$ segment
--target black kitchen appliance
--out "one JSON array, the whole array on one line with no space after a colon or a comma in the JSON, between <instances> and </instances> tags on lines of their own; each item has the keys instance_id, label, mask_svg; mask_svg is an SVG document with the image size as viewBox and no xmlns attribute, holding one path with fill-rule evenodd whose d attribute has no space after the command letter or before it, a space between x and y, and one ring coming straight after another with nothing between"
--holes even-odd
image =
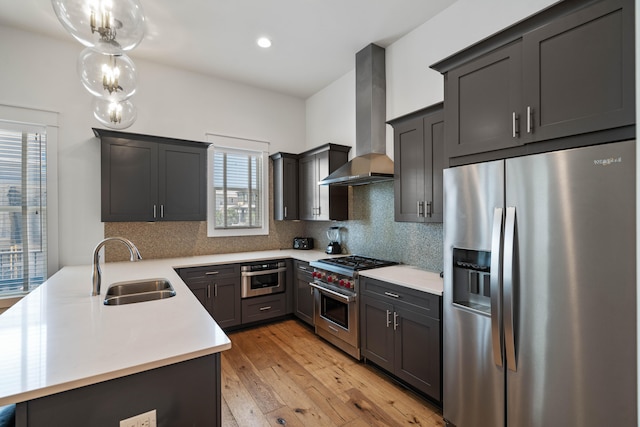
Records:
<instances>
[{"instance_id":1,"label":"black kitchen appliance","mask_svg":"<svg viewBox=\"0 0 640 427\"><path fill-rule=\"evenodd\" d=\"M329 240L329 243L325 251L328 254L342 254L342 248L340 244L340 227L334 226L336 227L330 227L327 231L327 236Z\"/></svg>"},{"instance_id":2,"label":"black kitchen appliance","mask_svg":"<svg viewBox=\"0 0 640 427\"><path fill-rule=\"evenodd\" d=\"M314 239L310 237L294 237L293 242L293 249L307 250L315 248L314 247Z\"/></svg>"}]
</instances>

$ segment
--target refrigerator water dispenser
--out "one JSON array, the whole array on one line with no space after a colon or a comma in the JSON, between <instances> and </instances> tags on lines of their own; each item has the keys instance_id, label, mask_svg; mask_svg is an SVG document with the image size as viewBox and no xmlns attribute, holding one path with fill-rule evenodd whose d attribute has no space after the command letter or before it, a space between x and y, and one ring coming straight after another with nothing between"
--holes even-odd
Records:
<instances>
[{"instance_id":1,"label":"refrigerator water dispenser","mask_svg":"<svg viewBox=\"0 0 640 427\"><path fill-rule=\"evenodd\" d=\"M453 248L453 304L488 314L490 313L490 275L491 253L487 251L483 251Z\"/></svg>"}]
</instances>

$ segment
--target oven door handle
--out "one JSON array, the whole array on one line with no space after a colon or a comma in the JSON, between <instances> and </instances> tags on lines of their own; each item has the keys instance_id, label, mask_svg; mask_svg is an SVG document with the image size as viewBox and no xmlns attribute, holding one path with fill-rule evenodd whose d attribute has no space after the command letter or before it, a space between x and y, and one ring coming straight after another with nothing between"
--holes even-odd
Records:
<instances>
[{"instance_id":1,"label":"oven door handle","mask_svg":"<svg viewBox=\"0 0 640 427\"><path fill-rule=\"evenodd\" d=\"M262 270L250 272L246 272L242 271L240 276L247 277L256 276L282 272L286 271L287 269L286 267L282 267L280 268L269 270Z\"/></svg>"},{"instance_id":2,"label":"oven door handle","mask_svg":"<svg viewBox=\"0 0 640 427\"><path fill-rule=\"evenodd\" d=\"M323 287L312 282L308 284L313 288L317 289L320 293L323 293L330 296L336 297L348 303L354 302L355 300L355 296L353 295L345 295L341 293Z\"/></svg>"}]
</instances>

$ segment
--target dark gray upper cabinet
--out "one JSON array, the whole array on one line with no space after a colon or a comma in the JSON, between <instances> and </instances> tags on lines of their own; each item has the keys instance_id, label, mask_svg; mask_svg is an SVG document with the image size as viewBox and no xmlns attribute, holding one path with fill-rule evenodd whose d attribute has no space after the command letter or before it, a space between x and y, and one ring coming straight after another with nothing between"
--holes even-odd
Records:
<instances>
[{"instance_id":1,"label":"dark gray upper cabinet","mask_svg":"<svg viewBox=\"0 0 640 427\"><path fill-rule=\"evenodd\" d=\"M299 195L298 184L298 156L294 154L278 152L270 156L273 162L274 209L274 220L295 220L299 219L298 208L298 199Z\"/></svg>"},{"instance_id":2,"label":"dark gray upper cabinet","mask_svg":"<svg viewBox=\"0 0 640 427\"><path fill-rule=\"evenodd\" d=\"M394 191L395 221L410 222L442 222L443 216L443 187L442 177L444 165L444 121L443 104L440 103L387 122L394 127Z\"/></svg>"},{"instance_id":3,"label":"dark gray upper cabinet","mask_svg":"<svg viewBox=\"0 0 640 427\"><path fill-rule=\"evenodd\" d=\"M517 146L522 144L522 140L513 134L514 116L522 104L521 46L519 42L504 47L451 71L447 74L445 93L445 126L447 138L446 153L448 157L455 157Z\"/></svg>"},{"instance_id":4,"label":"dark gray upper cabinet","mask_svg":"<svg viewBox=\"0 0 640 427\"><path fill-rule=\"evenodd\" d=\"M94 129L94 133L101 138L101 190L102 198L101 215L102 222L129 221L206 221L207 205L206 194L207 144L146 135L135 134L98 129Z\"/></svg>"},{"instance_id":5,"label":"dark gray upper cabinet","mask_svg":"<svg viewBox=\"0 0 640 427\"><path fill-rule=\"evenodd\" d=\"M351 147L334 144L327 144L308 151L299 155L298 167L299 171L299 220L348 220L348 186L340 186L318 185L319 181L323 179L348 161L348 153Z\"/></svg>"},{"instance_id":6,"label":"dark gray upper cabinet","mask_svg":"<svg viewBox=\"0 0 640 427\"><path fill-rule=\"evenodd\" d=\"M524 110L522 128L535 141L627 125L635 123L634 68L634 35L633 4L625 0L603 1L593 6L557 20L523 37Z\"/></svg>"},{"instance_id":7,"label":"dark gray upper cabinet","mask_svg":"<svg viewBox=\"0 0 640 427\"><path fill-rule=\"evenodd\" d=\"M635 120L634 47L634 6L632 0L566 0L539 13L432 66L445 75L445 117L446 153L450 165L522 155L531 153L611 141L632 137Z\"/></svg>"}]
</instances>

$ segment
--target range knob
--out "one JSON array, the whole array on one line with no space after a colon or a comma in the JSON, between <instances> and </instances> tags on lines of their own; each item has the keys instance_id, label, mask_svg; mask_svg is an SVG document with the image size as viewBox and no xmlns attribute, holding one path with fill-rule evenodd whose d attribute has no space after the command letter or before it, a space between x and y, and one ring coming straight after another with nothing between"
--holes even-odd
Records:
<instances>
[{"instance_id":1,"label":"range knob","mask_svg":"<svg viewBox=\"0 0 640 427\"><path fill-rule=\"evenodd\" d=\"M333 282L334 278L333 276L328 276L327 279L328 282Z\"/></svg>"},{"instance_id":2,"label":"range knob","mask_svg":"<svg viewBox=\"0 0 640 427\"><path fill-rule=\"evenodd\" d=\"M344 287L345 287L348 282L343 279L340 279L339 284L339 286Z\"/></svg>"}]
</instances>

